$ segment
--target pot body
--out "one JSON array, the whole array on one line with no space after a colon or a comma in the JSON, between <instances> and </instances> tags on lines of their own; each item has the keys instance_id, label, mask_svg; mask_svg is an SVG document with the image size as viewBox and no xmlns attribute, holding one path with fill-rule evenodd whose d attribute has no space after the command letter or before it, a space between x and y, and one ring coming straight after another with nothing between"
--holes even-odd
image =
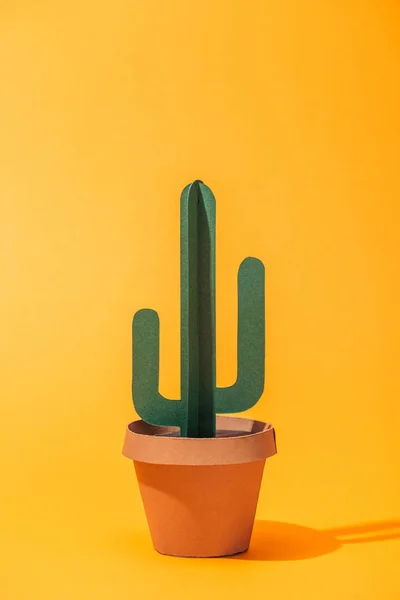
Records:
<instances>
[{"instance_id":1,"label":"pot body","mask_svg":"<svg viewBox=\"0 0 400 600\"><path fill-rule=\"evenodd\" d=\"M133 460L142 499L154 547L161 554L185 557L213 557L230 555L246 551L249 547L266 458L276 453L275 433L272 426L258 421L229 417L217 417L217 438L181 438L173 428L152 426L138 420L128 426L123 453Z\"/></svg>"},{"instance_id":2,"label":"pot body","mask_svg":"<svg viewBox=\"0 0 400 600\"><path fill-rule=\"evenodd\" d=\"M190 557L212 557L229 555L246 551L249 547L265 460L260 460L255 462L214 466L164 465L139 462L134 463L141 494L152 539L155 549L162 554Z\"/></svg>"}]
</instances>

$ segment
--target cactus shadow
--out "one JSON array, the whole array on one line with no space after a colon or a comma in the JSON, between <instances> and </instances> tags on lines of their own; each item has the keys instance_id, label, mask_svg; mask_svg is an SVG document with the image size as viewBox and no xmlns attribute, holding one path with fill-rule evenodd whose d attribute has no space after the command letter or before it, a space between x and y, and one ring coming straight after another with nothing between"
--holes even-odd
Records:
<instances>
[{"instance_id":1,"label":"cactus shadow","mask_svg":"<svg viewBox=\"0 0 400 600\"><path fill-rule=\"evenodd\" d=\"M400 521L396 520L365 523L327 529L318 529L290 523L256 520L254 527L251 543L248 551L230 558L238 560L261 561L294 561L314 558L332 553L348 544L367 543L400 539Z\"/></svg>"}]
</instances>

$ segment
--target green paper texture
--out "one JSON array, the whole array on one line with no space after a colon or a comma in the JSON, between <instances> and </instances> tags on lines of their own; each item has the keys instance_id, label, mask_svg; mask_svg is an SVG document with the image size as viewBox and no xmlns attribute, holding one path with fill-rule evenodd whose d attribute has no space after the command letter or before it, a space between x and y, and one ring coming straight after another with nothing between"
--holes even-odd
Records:
<instances>
[{"instance_id":1,"label":"green paper texture","mask_svg":"<svg viewBox=\"0 0 400 600\"><path fill-rule=\"evenodd\" d=\"M183 190L181 198L181 397L178 401L165 399L159 392L159 318L157 312L151 309L142 309L135 314L133 321L133 361L132 392L135 409L142 419L152 425L180 427L181 437L216 437L216 413L241 413L255 405L263 393L265 374L265 269L260 259L248 257L241 263L238 274L238 305L237 380L231 387L216 388L216 292L215 288L216 230L216 208L214 195L210 189L200 181L195 181Z\"/></svg>"}]
</instances>

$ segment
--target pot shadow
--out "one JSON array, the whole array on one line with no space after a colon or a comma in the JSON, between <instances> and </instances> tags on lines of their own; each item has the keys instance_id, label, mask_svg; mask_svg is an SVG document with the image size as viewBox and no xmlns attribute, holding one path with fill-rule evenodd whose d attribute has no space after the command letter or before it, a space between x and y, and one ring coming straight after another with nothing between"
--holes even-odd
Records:
<instances>
[{"instance_id":1,"label":"pot shadow","mask_svg":"<svg viewBox=\"0 0 400 600\"><path fill-rule=\"evenodd\" d=\"M250 545L249 550L244 553L231 556L230 559L256 561L292 561L309 559L325 555L336 551L347 544L368 543L396 539L400 539L400 521L385 521L359 524L327 529L317 529L290 523L256 520Z\"/></svg>"}]
</instances>

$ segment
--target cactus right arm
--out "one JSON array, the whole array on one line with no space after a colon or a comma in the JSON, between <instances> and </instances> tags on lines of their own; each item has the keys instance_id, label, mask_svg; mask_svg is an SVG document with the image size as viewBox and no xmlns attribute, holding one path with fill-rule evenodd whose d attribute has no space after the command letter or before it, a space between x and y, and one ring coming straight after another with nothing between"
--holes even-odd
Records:
<instances>
[{"instance_id":1,"label":"cactus right arm","mask_svg":"<svg viewBox=\"0 0 400 600\"><path fill-rule=\"evenodd\" d=\"M238 366L236 383L229 387L216 389L216 413L232 413L245 411L255 405L263 393L264 385L265 357L265 268L259 259L248 257L241 264L238 275L238 337L237 360Z\"/></svg>"},{"instance_id":2,"label":"cactus right arm","mask_svg":"<svg viewBox=\"0 0 400 600\"><path fill-rule=\"evenodd\" d=\"M135 409L141 418L152 425L157 425L182 427L184 416L181 401L169 400L163 397L159 392L159 318L156 311L149 309L142 309L135 314L133 321L133 368L132 391Z\"/></svg>"}]
</instances>

